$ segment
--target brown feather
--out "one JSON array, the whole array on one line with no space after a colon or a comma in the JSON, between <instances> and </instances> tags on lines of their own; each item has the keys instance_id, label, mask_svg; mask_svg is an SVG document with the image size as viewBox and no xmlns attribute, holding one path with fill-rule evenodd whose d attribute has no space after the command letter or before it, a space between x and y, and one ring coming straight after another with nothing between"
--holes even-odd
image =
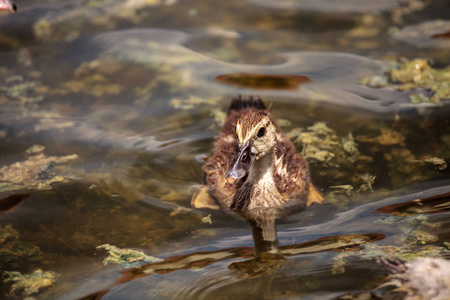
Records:
<instances>
[{"instance_id":1,"label":"brown feather","mask_svg":"<svg viewBox=\"0 0 450 300\"><path fill-rule=\"evenodd\" d=\"M276 126L274 120L260 98L243 99L239 97L232 100L228 111L224 128L220 137L215 143L214 154L206 162L203 168L205 174L204 185L208 187L209 194L220 203L223 209L243 210L249 205L244 201L249 195L252 183L246 182L245 185L249 185L249 189L241 189L245 182L244 178L230 185L225 179L225 175L237 152L239 134L246 136L256 129L259 123L267 117ZM274 171L273 176L277 191L273 194L269 192L263 198L267 205L292 207L305 206L314 203L322 202L323 198L311 183L308 166L305 160L295 152L295 146L277 127ZM239 189L239 195L235 194Z\"/></svg>"}]
</instances>

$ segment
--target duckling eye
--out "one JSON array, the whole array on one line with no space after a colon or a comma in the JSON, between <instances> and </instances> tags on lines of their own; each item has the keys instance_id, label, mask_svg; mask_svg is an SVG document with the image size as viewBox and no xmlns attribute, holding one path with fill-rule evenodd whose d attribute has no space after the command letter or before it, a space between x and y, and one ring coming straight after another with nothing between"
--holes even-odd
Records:
<instances>
[{"instance_id":1,"label":"duckling eye","mask_svg":"<svg viewBox=\"0 0 450 300\"><path fill-rule=\"evenodd\" d=\"M266 132L266 128L265 127L261 127L263 128L260 128L257 134L257 137L262 137L264 136Z\"/></svg>"}]
</instances>

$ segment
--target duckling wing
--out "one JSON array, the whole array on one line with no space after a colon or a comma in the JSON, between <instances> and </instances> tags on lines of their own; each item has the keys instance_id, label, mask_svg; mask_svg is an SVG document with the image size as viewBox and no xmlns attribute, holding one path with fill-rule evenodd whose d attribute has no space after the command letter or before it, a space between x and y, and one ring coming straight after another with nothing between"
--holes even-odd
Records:
<instances>
[{"instance_id":1,"label":"duckling wing","mask_svg":"<svg viewBox=\"0 0 450 300\"><path fill-rule=\"evenodd\" d=\"M309 170L306 160L295 152L295 147L292 142L283 135L280 132L277 136L277 144L276 159L274 171L274 180L280 193L291 202L292 205L304 206L308 206L314 203L321 203L323 200L321 193L315 188L311 182Z\"/></svg>"},{"instance_id":2,"label":"duckling wing","mask_svg":"<svg viewBox=\"0 0 450 300\"><path fill-rule=\"evenodd\" d=\"M239 183L236 183L232 185L227 183L225 179L225 175L229 165L231 165L237 150L237 141L234 134L226 134L225 131L215 144L214 155L207 160L203 168L204 172L204 180L203 184L209 188L208 192L222 207L227 208L231 205L232 199Z\"/></svg>"}]
</instances>

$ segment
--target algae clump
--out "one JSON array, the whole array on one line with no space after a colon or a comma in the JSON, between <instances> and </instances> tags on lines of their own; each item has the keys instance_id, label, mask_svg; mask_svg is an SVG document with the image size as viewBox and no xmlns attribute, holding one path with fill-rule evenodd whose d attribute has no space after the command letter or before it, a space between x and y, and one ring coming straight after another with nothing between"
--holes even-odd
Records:
<instances>
[{"instance_id":1,"label":"algae clump","mask_svg":"<svg viewBox=\"0 0 450 300\"><path fill-rule=\"evenodd\" d=\"M201 219L203 223L206 223L211 225L212 223L211 215L209 214L208 216L204 217Z\"/></svg>"},{"instance_id":2,"label":"algae clump","mask_svg":"<svg viewBox=\"0 0 450 300\"><path fill-rule=\"evenodd\" d=\"M29 274L22 274L19 272L10 272L6 271L5 274L9 277L5 279L5 282L13 282L10 292L11 294L15 295L19 294L23 296L29 296L38 293L40 289L47 288L53 286L56 281L56 277L55 273L51 272L45 272L40 269L38 269Z\"/></svg>"},{"instance_id":3,"label":"algae clump","mask_svg":"<svg viewBox=\"0 0 450 300\"><path fill-rule=\"evenodd\" d=\"M434 165L436 169L441 170L443 170L447 168L447 164L445 160L441 158L437 157L427 157L421 160L412 160L409 162L420 163L429 163Z\"/></svg>"},{"instance_id":4,"label":"algae clump","mask_svg":"<svg viewBox=\"0 0 450 300\"><path fill-rule=\"evenodd\" d=\"M331 189L335 189L334 193L346 193L347 195L351 195L353 193L354 187L350 185L338 185L336 186L330 186Z\"/></svg>"},{"instance_id":5,"label":"algae clump","mask_svg":"<svg viewBox=\"0 0 450 300\"><path fill-rule=\"evenodd\" d=\"M3 226L0 225L0 270L4 270L11 267L16 267L17 264L22 263L24 259L26 259L38 256L42 253L37 246L29 245L19 240L20 235L12 226L10 223L9 225Z\"/></svg>"},{"instance_id":6,"label":"algae clump","mask_svg":"<svg viewBox=\"0 0 450 300\"><path fill-rule=\"evenodd\" d=\"M364 260L370 260L382 257L389 259L398 258L409 261L418 257L437 257L445 255L449 252L445 241L442 246L432 245L439 242L438 236L426 230L440 227L442 223L429 223L427 215L420 214L409 216L398 216L392 215L378 219L375 223L380 224L384 224L388 226L394 226L401 231L394 237L399 245L388 245L373 243L367 244L357 255ZM354 256L354 253L346 252L338 255L334 258L333 274L337 274L345 272L345 266L347 257Z\"/></svg>"},{"instance_id":7,"label":"algae clump","mask_svg":"<svg viewBox=\"0 0 450 300\"><path fill-rule=\"evenodd\" d=\"M361 175L361 180L362 178L363 182L360 187L358 191L360 192L369 190L373 192L373 188L372 186L376 178L377 177L368 173L364 173L366 174Z\"/></svg>"},{"instance_id":8,"label":"algae clump","mask_svg":"<svg viewBox=\"0 0 450 300\"><path fill-rule=\"evenodd\" d=\"M36 189L40 190L51 189L50 184L57 182L65 182L67 178L54 174L52 170L55 165L62 164L72 161L79 157L75 154L60 157L54 156L47 156L41 152L46 148L39 145L35 145L24 152L29 155L26 160L17 162L10 165L0 168L0 192L15 190L24 188L29 189Z\"/></svg>"},{"instance_id":9,"label":"algae clump","mask_svg":"<svg viewBox=\"0 0 450 300\"><path fill-rule=\"evenodd\" d=\"M147 255L143 252L139 250L127 249L121 249L115 246L108 244L104 244L97 247L97 249L104 249L109 252L109 256L103 260L103 264L106 265L110 263L124 265L128 267L135 265L138 261L153 262L159 262L164 260L157 257Z\"/></svg>"},{"instance_id":10,"label":"algae clump","mask_svg":"<svg viewBox=\"0 0 450 300\"><path fill-rule=\"evenodd\" d=\"M350 132L347 137L343 137L342 140L342 146L345 152L346 152L350 155L349 159L352 163L353 162L356 160L356 156L358 153L358 144L356 143L352 133Z\"/></svg>"},{"instance_id":11,"label":"algae clump","mask_svg":"<svg viewBox=\"0 0 450 300\"><path fill-rule=\"evenodd\" d=\"M357 144L354 139L352 133L349 133L347 137L340 139L334 130L329 127L323 122L318 122L307 128L306 132L296 128L287 134L288 137L293 140L294 144L303 146L302 155L310 160L321 162L333 166L337 166L344 164L353 163L356 159L358 152Z\"/></svg>"},{"instance_id":12,"label":"algae clump","mask_svg":"<svg viewBox=\"0 0 450 300\"><path fill-rule=\"evenodd\" d=\"M381 87L392 87L397 90L410 92L409 96L410 100L410 105L415 106L433 106L439 104L441 100L450 99L450 66L443 69L435 69L429 65L428 60L418 58L410 61L404 59L394 68L387 71L383 76L377 75L361 78L359 81L360 84L378 88Z\"/></svg>"}]
</instances>

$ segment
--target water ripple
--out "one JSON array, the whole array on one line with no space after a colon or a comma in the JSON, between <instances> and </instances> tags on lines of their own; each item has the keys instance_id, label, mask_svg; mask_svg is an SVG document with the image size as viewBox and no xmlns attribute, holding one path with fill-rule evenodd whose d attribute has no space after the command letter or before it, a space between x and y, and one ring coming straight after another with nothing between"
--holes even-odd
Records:
<instances>
[{"instance_id":1,"label":"water ripple","mask_svg":"<svg viewBox=\"0 0 450 300\"><path fill-rule=\"evenodd\" d=\"M387 68L389 64L356 55L332 52L300 52L280 53L279 56L284 58L285 62L273 65L256 65L227 63L207 56L192 50L185 46L188 40L192 38L189 34L170 30L144 29L131 29L97 35L90 40L90 44L120 59L142 64L157 65L163 65L174 70L180 79L185 81L188 89L191 93L208 97L212 95L229 95L257 93L261 96L275 97L279 101L296 102L310 100L333 103L345 106L362 108L378 112L396 111L402 109L401 104L408 101L407 95L393 91L370 89L357 84L358 79L364 76L380 73ZM291 85L289 89L281 90L275 86L274 88L243 85L239 84L229 85L215 81L213 79L234 76L241 73L256 74L262 78L307 78L312 81L297 88Z\"/></svg>"}]
</instances>

